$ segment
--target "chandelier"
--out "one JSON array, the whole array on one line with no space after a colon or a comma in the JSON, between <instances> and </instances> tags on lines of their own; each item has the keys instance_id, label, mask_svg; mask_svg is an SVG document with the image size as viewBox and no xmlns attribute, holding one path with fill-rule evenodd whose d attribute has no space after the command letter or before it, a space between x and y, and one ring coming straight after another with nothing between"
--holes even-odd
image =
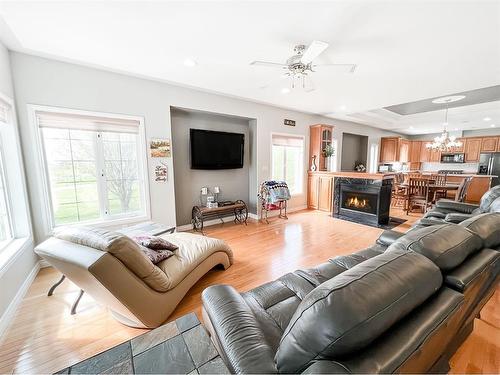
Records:
<instances>
[{"instance_id":1,"label":"chandelier","mask_svg":"<svg viewBox=\"0 0 500 375\"><path fill-rule=\"evenodd\" d=\"M462 142L456 140L456 136L450 136L447 130L448 120L448 103L455 100L445 98L444 101L447 104L445 114L445 121L443 125L443 131L441 135L437 137L435 137L433 142L426 143L427 148L433 151L449 151L454 148L462 146Z\"/></svg>"}]
</instances>

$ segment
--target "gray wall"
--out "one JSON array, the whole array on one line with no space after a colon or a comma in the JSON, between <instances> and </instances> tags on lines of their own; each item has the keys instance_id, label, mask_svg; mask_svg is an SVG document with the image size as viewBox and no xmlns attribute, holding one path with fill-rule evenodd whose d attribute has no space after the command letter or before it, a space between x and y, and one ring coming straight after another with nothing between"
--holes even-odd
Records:
<instances>
[{"instance_id":1,"label":"gray wall","mask_svg":"<svg viewBox=\"0 0 500 375\"><path fill-rule=\"evenodd\" d=\"M213 191L213 186L219 186L221 191L218 199L225 200L235 200L240 199L249 202L249 181L250 163L249 140L249 119L205 113L196 111L191 111L172 108L171 113L173 157L176 215L177 225L190 224L192 206L200 204L200 189L204 186L208 187ZM224 170L198 170L190 168L189 132L191 128L239 133L244 134L245 138L244 153L244 168Z\"/></svg>"},{"instance_id":2,"label":"gray wall","mask_svg":"<svg viewBox=\"0 0 500 375\"><path fill-rule=\"evenodd\" d=\"M368 137L355 134L345 133L344 131L342 139L341 171L353 171L355 166L357 162L361 162L368 168L367 162L368 142Z\"/></svg>"},{"instance_id":3,"label":"gray wall","mask_svg":"<svg viewBox=\"0 0 500 375\"><path fill-rule=\"evenodd\" d=\"M290 209L305 208L307 200L307 181L309 134L309 125L321 123L335 125L334 137L340 137L343 131L370 136L369 143L379 143L382 136L388 136L397 134L364 125L324 117L206 92L83 66L19 53L10 53L22 141L25 151L24 155L27 165L36 166L38 162L36 155L32 150L35 137L35 128L30 124L28 104L35 104L112 113L119 113L145 117L146 138L171 138L171 128L170 107L189 108L210 112L255 119L252 123L252 141L255 146L251 148L252 156L255 160L255 179L251 178L249 192L251 198L255 199L259 182L270 178L271 148L271 136L273 132L305 136L303 193L292 197L289 205ZM168 183L157 183L150 181L151 210L152 220L169 225L176 225L174 179L170 177ZM32 207L32 219L35 232L35 239L38 243L49 235L46 221L42 183L42 176L35 168L27 175L29 195ZM286 118L296 120L296 127L284 126L282 121ZM169 174L172 175L173 163L172 159L167 159ZM149 173L153 174L154 163L148 159ZM340 144L337 153L341 152Z\"/></svg>"}]
</instances>

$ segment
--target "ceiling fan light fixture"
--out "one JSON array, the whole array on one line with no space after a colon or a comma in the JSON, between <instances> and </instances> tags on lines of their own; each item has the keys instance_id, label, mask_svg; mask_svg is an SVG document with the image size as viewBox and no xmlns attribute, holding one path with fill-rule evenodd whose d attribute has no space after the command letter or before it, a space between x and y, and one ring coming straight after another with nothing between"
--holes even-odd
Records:
<instances>
[{"instance_id":1,"label":"ceiling fan light fixture","mask_svg":"<svg viewBox=\"0 0 500 375\"><path fill-rule=\"evenodd\" d=\"M325 42L316 40L315 39L308 47L303 54L300 61L304 64L309 64L317 57L326 49L328 48L329 44Z\"/></svg>"}]
</instances>

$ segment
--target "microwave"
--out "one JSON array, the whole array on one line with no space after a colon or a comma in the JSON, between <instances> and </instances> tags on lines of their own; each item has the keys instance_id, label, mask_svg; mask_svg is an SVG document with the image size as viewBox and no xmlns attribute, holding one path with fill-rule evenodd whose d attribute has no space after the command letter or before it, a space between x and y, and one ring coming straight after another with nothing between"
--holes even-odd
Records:
<instances>
[{"instance_id":1,"label":"microwave","mask_svg":"<svg viewBox=\"0 0 500 375\"><path fill-rule=\"evenodd\" d=\"M464 153L450 153L446 154L444 153L442 154L441 155L441 163L464 163L465 161L465 157Z\"/></svg>"}]
</instances>

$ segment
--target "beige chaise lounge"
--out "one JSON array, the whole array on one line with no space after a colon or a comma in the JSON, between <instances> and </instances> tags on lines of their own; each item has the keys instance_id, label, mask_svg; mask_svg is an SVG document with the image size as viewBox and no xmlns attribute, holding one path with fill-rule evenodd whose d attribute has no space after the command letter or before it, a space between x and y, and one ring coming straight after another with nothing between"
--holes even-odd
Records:
<instances>
[{"instance_id":1,"label":"beige chaise lounge","mask_svg":"<svg viewBox=\"0 0 500 375\"><path fill-rule=\"evenodd\" d=\"M174 233L160 236L178 246L173 256L154 265L133 240L120 233L91 228L71 228L60 232L35 248L35 252L61 272L98 302L108 307L119 321L129 326L153 328L163 324L187 292L204 274L217 265L221 265L226 269L233 263L232 250L221 240L188 233Z\"/></svg>"}]
</instances>

